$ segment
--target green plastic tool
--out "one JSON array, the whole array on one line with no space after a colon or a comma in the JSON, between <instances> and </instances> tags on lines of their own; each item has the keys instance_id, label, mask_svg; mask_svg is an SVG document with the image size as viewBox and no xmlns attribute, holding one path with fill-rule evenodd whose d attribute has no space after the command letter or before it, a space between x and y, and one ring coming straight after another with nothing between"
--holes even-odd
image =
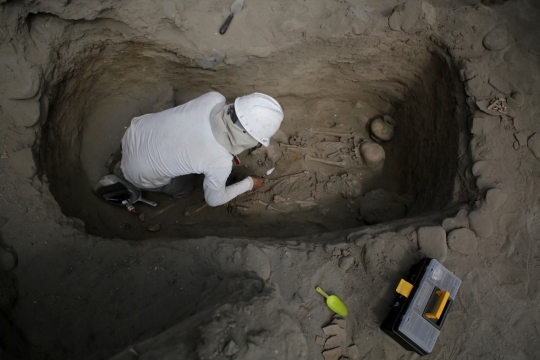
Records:
<instances>
[{"instance_id":1,"label":"green plastic tool","mask_svg":"<svg viewBox=\"0 0 540 360\"><path fill-rule=\"evenodd\" d=\"M326 298L326 302L329 308L336 313L344 317L346 317L348 313L348 310L344 303L340 300L337 296L333 295L330 296L319 287L316 287L316 291L322 295Z\"/></svg>"}]
</instances>

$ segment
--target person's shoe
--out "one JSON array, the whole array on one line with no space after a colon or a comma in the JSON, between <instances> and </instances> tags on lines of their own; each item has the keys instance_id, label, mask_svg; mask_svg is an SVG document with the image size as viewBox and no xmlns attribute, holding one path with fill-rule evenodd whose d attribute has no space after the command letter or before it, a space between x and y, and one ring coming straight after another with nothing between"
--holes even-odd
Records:
<instances>
[{"instance_id":1,"label":"person's shoe","mask_svg":"<svg viewBox=\"0 0 540 360\"><path fill-rule=\"evenodd\" d=\"M110 175L114 173L114 168L118 162L118 160L114 154L111 154L107 160L105 164L105 166L109 171Z\"/></svg>"}]
</instances>

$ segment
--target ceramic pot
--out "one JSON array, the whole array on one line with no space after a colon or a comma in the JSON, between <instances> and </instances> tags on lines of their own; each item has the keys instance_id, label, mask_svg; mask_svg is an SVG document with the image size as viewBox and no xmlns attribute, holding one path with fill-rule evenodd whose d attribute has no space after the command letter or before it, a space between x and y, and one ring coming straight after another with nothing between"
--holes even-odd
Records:
<instances>
[{"instance_id":1,"label":"ceramic pot","mask_svg":"<svg viewBox=\"0 0 540 360\"><path fill-rule=\"evenodd\" d=\"M369 168L375 168L383 164L385 159L385 152L381 145L370 141L366 141L359 145L359 151L362 158L363 163Z\"/></svg>"},{"instance_id":2,"label":"ceramic pot","mask_svg":"<svg viewBox=\"0 0 540 360\"><path fill-rule=\"evenodd\" d=\"M377 118L372 121L370 125L371 136L374 140L378 142L383 141L388 141L393 138L394 134L394 128L396 124L395 120L391 117L386 115L382 118Z\"/></svg>"}]
</instances>

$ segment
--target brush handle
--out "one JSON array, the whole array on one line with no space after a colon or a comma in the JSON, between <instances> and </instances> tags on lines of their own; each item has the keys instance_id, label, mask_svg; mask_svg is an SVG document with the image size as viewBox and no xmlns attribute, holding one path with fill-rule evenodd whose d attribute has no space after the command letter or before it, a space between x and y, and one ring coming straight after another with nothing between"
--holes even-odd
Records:
<instances>
[{"instance_id":1,"label":"brush handle","mask_svg":"<svg viewBox=\"0 0 540 360\"><path fill-rule=\"evenodd\" d=\"M330 297L329 296L328 294L324 292L322 288L318 287L316 287L316 291L326 298Z\"/></svg>"},{"instance_id":2,"label":"brush handle","mask_svg":"<svg viewBox=\"0 0 540 360\"><path fill-rule=\"evenodd\" d=\"M234 16L234 15L232 12L227 18L221 27L219 31L219 33L223 35L227 30Z\"/></svg>"}]
</instances>

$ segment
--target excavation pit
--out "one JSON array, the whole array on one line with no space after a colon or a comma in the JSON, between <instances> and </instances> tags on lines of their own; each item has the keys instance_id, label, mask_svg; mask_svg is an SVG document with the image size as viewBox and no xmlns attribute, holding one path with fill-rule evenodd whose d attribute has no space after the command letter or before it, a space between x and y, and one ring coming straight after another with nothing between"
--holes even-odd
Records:
<instances>
[{"instance_id":1,"label":"excavation pit","mask_svg":"<svg viewBox=\"0 0 540 360\"><path fill-rule=\"evenodd\" d=\"M51 190L66 215L82 220L88 233L99 236L132 239L156 237L148 228L159 223L159 236L192 238L201 236L287 238L358 227L437 212L454 204L468 200L460 171L467 116L464 95L457 71L443 49L424 39L391 34L384 37L345 39L334 42L312 42L267 57L253 56L231 59L216 53L209 58L193 61L154 47L133 43L102 46L76 60L78 65L56 87L41 147L43 169L48 176ZM231 183L250 174L262 176L269 169L276 168L263 189L241 195L227 205L214 208L196 206L204 199L201 185L185 199L177 200L160 193L145 193L145 197L158 203L156 208L136 203L137 212L144 214L144 220L106 202L92 193L92 187L107 171L103 165L111 152L118 152L122 135L133 117L179 105L209 91L219 91L231 102L238 96L256 91L266 93L276 98L284 108L285 118L270 147L253 149L241 154L242 165L234 167L230 179ZM358 144L371 140L369 129L372 120L385 115L391 116L396 122L394 138L381 144L385 151L385 165L370 169L359 157Z\"/></svg>"}]
</instances>

